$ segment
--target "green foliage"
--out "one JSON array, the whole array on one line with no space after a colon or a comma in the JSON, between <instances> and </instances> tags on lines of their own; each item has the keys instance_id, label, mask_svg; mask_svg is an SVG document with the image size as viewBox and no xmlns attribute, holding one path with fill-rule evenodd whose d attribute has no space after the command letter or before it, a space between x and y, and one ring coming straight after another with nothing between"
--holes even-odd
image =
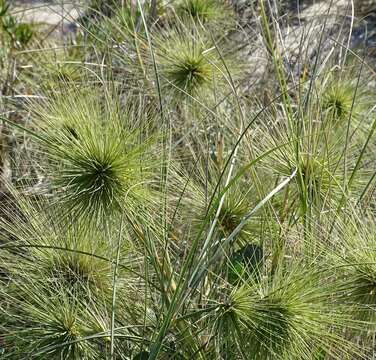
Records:
<instances>
[{"instance_id":1,"label":"green foliage","mask_svg":"<svg viewBox=\"0 0 376 360\"><path fill-rule=\"evenodd\" d=\"M248 354L253 359L312 359L312 351L319 349L329 352L335 357L351 354L356 348L342 337L341 330L347 326L351 328L353 326L351 317L342 312L342 308L335 304L336 284L331 284L332 288L328 289L326 284L327 278L321 276L319 271L309 265L304 269L288 264L291 269L278 271L271 280L267 277L263 277L261 282L250 281L233 289L229 297L227 308L223 319L218 321L223 326L220 321L230 321L233 332L229 331L225 334L218 334L218 342L225 338L232 333L234 338L232 341L243 354Z\"/></svg>"},{"instance_id":2,"label":"green foliage","mask_svg":"<svg viewBox=\"0 0 376 360\"><path fill-rule=\"evenodd\" d=\"M225 354L231 352L236 348L240 353L248 356L253 359L312 359L312 351L324 350L331 353L336 358L354 353L356 347L342 338L341 331L347 327L353 328L354 324L350 316L344 313L342 308L336 302L336 294L334 286L327 287L328 273L322 275L319 270L307 264L303 267L288 264L289 270L278 269L272 279L267 276L262 276L261 280L255 281L251 278L233 289L219 314L217 322L217 340Z\"/></svg>"},{"instance_id":3,"label":"green foliage","mask_svg":"<svg viewBox=\"0 0 376 360\"><path fill-rule=\"evenodd\" d=\"M153 45L152 49L148 49L148 40L141 37L135 36L120 49L119 56L120 61L125 63L127 68L134 76L135 80L141 83L141 81L153 90L155 94L159 92L170 102L174 103L203 101L207 102L214 98L216 91L223 92L228 82L224 62L233 67L233 75L237 74L238 65L234 61L234 55L222 50L219 44L214 43L209 32L196 25L191 21L186 24L182 23L174 25L169 25L153 33L150 39ZM155 68L159 74L156 81Z\"/></svg>"},{"instance_id":4,"label":"green foliage","mask_svg":"<svg viewBox=\"0 0 376 360\"><path fill-rule=\"evenodd\" d=\"M176 99L186 98L189 96L196 97L200 97L207 93L210 97L210 91L217 86L220 88L221 84L225 83L225 71L219 55L215 46L205 34L195 31L192 36L186 36L185 28L181 29L172 29L171 32L163 32L160 37L154 39L157 45L155 54L157 66L160 74L161 86L161 91L166 94L170 94Z\"/></svg>"},{"instance_id":5,"label":"green foliage","mask_svg":"<svg viewBox=\"0 0 376 360\"><path fill-rule=\"evenodd\" d=\"M183 18L190 18L199 23L204 25L215 26L217 27L222 26L222 31L230 24L234 17L232 10L228 4L224 1L220 0L181 0L177 1L175 6L178 15Z\"/></svg>"},{"instance_id":6,"label":"green foliage","mask_svg":"<svg viewBox=\"0 0 376 360\"><path fill-rule=\"evenodd\" d=\"M328 83L323 90L322 97L322 107L324 114L328 117L328 121L333 122L335 126L344 128L349 120L355 126L357 125L353 123L359 122L361 115L365 113L372 103L369 100L369 90L365 89L363 85L358 83L353 79L340 79L338 75L328 80Z\"/></svg>"},{"instance_id":7,"label":"green foliage","mask_svg":"<svg viewBox=\"0 0 376 360\"><path fill-rule=\"evenodd\" d=\"M79 215L96 221L126 208L128 216L133 216L139 207L150 201L147 190L151 183L152 168L157 164L152 164L152 158L146 159L146 153L150 147L150 139L141 139L136 124L142 126L142 119L133 119L130 112L121 112L117 104L110 96L106 99L101 99L94 93L93 89L79 90L67 88L71 96L53 98L37 108L36 113L40 133L43 137L41 145L49 160L47 170L52 182L53 188L66 208L67 213L75 216Z\"/></svg>"},{"instance_id":8,"label":"green foliage","mask_svg":"<svg viewBox=\"0 0 376 360\"><path fill-rule=\"evenodd\" d=\"M375 293L376 266L374 245L375 237L374 226L372 216L366 214L360 226L360 219L356 216L351 216L345 224L341 224L337 232L338 239L336 241L338 248L334 249L328 248L327 251L330 261L338 265L338 276L343 280L342 290L345 301L350 301L363 306L356 309L356 316L362 319L371 319L375 322L376 291Z\"/></svg>"},{"instance_id":9,"label":"green foliage","mask_svg":"<svg viewBox=\"0 0 376 360\"><path fill-rule=\"evenodd\" d=\"M350 115L352 107L353 97L353 93L352 89L341 84L330 88L328 90L324 95L323 108L325 110L336 120L336 119L344 121L347 120Z\"/></svg>"},{"instance_id":10,"label":"green foliage","mask_svg":"<svg viewBox=\"0 0 376 360\"><path fill-rule=\"evenodd\" d=\"M254 277L257 279L260 275L263 264L263 249L260 245L254 244L247 244L238 250L234 252L234 253L229 260L229 273L228 278L230 283L235 283L241 279L249 275Z\"/></svg>"},{"instance_id":11,"label":"green foliage","mask_svg":"<svg viewBox=\"0 0 376 360\"><path fill-rule=\"evenodd\" d=\"M91 359L304 360L347 360L375 358L376 261L375 254L375 159L374 70L352 49L345 49L343 35L347 22L331 41L306 51L318 58L302 78L290 66L289 17L277 17L284 4L261 2L232 7L229 1L204 0L151 1L147 2L93 1L78 21L78 31L68 39L62 36L38 38L30 25L21 23L12 15L13 4L0 0L1 92L0 166L3 186L0 201L0 353L1 359ZM304 64L305 41L302 37L298 63Z\"/></svg>"},{"instance_id":12,"label":"green foliage","mask_svg":"<svg viewBox=\"0 0 376 360\"><path fill-rule=\"evenodd\" d=\"M93 342L83 341L80 338L92 335L97 329L89 327L101 319L96 319L96 314L90 314L87 309L87 303L81 303L71 298L67 298L64 294L52 294L45 290L41 285L32 292L27 299L20 302L16 301L14 308L18 308L18 315L20 320L14 324L5 324L11 329L14 325L14 330L20 327L20 337L16 332L5 337L5 341L13 345L9 353L12 354L12 349L22 348L21 353L16 352L14 356L32 356L36 357L40 356L47 355L52 359L98 359L100 355L100 347ZM96 324L99 330L101 324Z\"/></svg>"},{"instance_id":13,"label":"green foliage","mask_svg":"<svg viewBox=\"0 0 376 360\"><path fill-rule=\"evenodd\" d=\"M15 17L9 14L9 10L10 4L3 0L0 4L0 14L1 32L5 33L8 37L8 41L11 42L11 47L23 48L27 46L33 37L34 33L30 24L22 23L18 22Z\"/></svg>"},{"instance_id":14,"label":"green foliage","mask_svg":"<svg viewBox=\"0 0 376 360\"><path fill-rule=\"evenodd\" d=\"M252 189L249 189L246 193L241 191L240 187L234 187L228 191L222 207L219 214L215 213L217 208L215 205L207 214L208 209L206 209L203 197L205 193L201 193L199 197L196 198L196 207L201 199L202 208L198 210L194 207L195 217L199 214L199 218L194 218L194 222L196 222L199 231L203 225L207 220L208 214L212 220L217 215L218 215L218 225L216 228L216 238L220 239L228 237L236 228L247 213L255 200L252 197ZM237 236L236 240L238 245L247 244L252 237L257 236L258 228L254 226L253 222L250 222L245 225ZM208 225L210 227L210 221Z\"/></svg>"},{"instance_id":15,"label":"green foliage","mask_svg":"<svg viewBox=\"0 0 376 360\"><path fill-rule=\"evenodd\" d=\"M43 201L36 204L16 195L19 206L19 214L14 216L8 221L2 221L3 242L7 244L2 250L2 259L1 266L3 277L2 282L1 301L9 316L2 317L2 334L7 357L29 356L38 357L48 356L53 359L100 359L103 353L108 353L110 341L109 337L112 307L113 266L111 260L113 250L111 238L121 236L123 240L122 249L126 255L117 273L117 291L124 298L119 305L118 326L126 321L132 322L139 308L130 283L136 276L132 275L137 268L137 260L132 259L125 234L113 234L96 231L84 223L68 226L59 219L59 210L52 210L51 205ZM126 339L126 326L122 346L128 347Z\"/></svg>"}]
</instances>

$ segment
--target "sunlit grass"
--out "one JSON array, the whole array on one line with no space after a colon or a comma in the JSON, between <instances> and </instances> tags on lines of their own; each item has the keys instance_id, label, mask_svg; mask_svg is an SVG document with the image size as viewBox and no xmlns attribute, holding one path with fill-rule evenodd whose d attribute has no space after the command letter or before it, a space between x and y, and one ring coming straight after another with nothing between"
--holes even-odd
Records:
<instances>
[{"instance_id":1,"label":"sunlit grass","mask_svg":"<svg viewBox=\"0 0 376 360\"><path fill-rule=\"evenodd\" d=\"M4 192L0 206L0 357L5 359L150 360L159 359L342 360L375 358L376 261L374 243L376 123L372 99L375 84L373 68L341 39L342 28L333 44L315 48L317 58L303 75L290 70L291 55L282 40L289 34L284 24L291 24L276 2L233 7L227 0L179 0L171 2L93 2L79 21L78 36L67 40L43 37L26 25L14 23L19 32L0 33L2 98L0 155ZM1 11L7 5L0 0L0 26L10 22ZM299 52L297 61L304 65L307 59ZM264 74L251 81L253 72Z\"/></svg>"}]
</instances>

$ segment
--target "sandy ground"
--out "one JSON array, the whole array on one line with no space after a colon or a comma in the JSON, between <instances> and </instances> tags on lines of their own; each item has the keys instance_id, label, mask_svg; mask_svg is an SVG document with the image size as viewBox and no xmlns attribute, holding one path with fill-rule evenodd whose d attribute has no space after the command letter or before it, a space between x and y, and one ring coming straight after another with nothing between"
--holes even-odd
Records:
<instances>
[{"instance_id":1,"label":"sandy ground","mask_svg":"<svg viewBox=\"0 0 376 360\"><path fill-rule=\"evenodd\" d=\"M74 24L77 19L83 12L82 1L56 1L24 0L22 1L15 1L12 7L12 14L22 21L22 22L44 24L58 27L61 25L61 29L64 33L74 27Z\"/></svg>"}]
</instances>

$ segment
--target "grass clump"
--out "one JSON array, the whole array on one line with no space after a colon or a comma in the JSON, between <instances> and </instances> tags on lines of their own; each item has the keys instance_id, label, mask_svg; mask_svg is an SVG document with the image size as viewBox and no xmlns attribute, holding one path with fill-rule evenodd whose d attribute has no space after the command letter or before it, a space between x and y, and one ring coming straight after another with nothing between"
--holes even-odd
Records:
<instances>
[{"instance_id":1,"label":"grass clump","mask_svg":"<svg viewBox=\"0 0 376 360\"><path fill-rule=\"evenodd\" d=\"M112 264L113 248L113 237L119 237L118 233L96 231L84 223L67 225L65 221L59 220L59 210L52 210L45 201L42 207L40 201L35 205L20 196L17 196L21 211L20 215L9 220L3 220L1 226L3 238L1 269L2 273L0 299L8 315L2 318L2 343L6 352L6 358L30 356L36 358L47 356L53 359L100 359L104 354L110 354L110 343L111 325L118 327L125 322L131 323L138 318L137 314L140 304L132 294L132 282L139 278L130 274L137 272L137 260L133 259L125 234L120 234L123 240L121 248L124 255L121 259L121 265L117 271L117 292L124 300L118 301L118 306L115 310L112 302L114 269ZM122 341L115 341L130 354L131 348L127 341L127 326L122 333ZM112 318L112 312L116 312L116 318Z\"/></svg>"},{"instance_id":2,"label":"grass clump","mask_svg":"<svg viewBox=\"0 0 376 360\"><path fill-rule=\"evenodd\" d=\"M222 32L225 28L227 24L228 25L234 17L232 10L228 4L221 0L179 0L175 6L177 14L182 18L190 18L199 23L205 25L218 27L223 25Z\"/></svg>"},{"instance_id":3,"label":"grass clump","mask_svg":"<svg viewBox=\"0 0 376 360\"><path fill-rule=\"evenodd\" d=\"M351 216L346 224L344 224L336 231L338 237L335 249L328 249L328 253L332 262L338 265L340 278L343 282L342 289L344 297L347 301L351 301L355 304L361 304L357 310L357 316L364 320L373 322L375 318L376 294L376 277L375 258L376 254L373 246L374 240L374 227L371 215L363 214L362 229L359 229L359 215Z\"/></svg>"},{"instance_id":4,"label":"grass clump","mask_svg":"<svg viewBox=\"0 0 376 360\"><path fill-rule=\"evenodd\" d=\"M43 356L48 356L52 359L97 359L100 355L100 348L92 342L81 340L85 337L95 333L94 327L91 331L88 314L85 310L88 303L84 304L71 298L67 298L65 294L51 294L41 286L39 288L33 289L33 293L26 299L22 301L16 299L13 309L18 309L12 322L5 324L9 332L5 335L4 340L6 344L12 344L6 352L11 356L30 356L34 357ZM95 321L94 315L91 321ZM22 349L20 352L16 349Z\"/></svg>"},{"instance_id":5,"label":"grass clump","mask_svg":"<svg viewBox=\"0 0 376 360\"><path fill-rule=\"evenodd\" d=\"M198 32L197 33L187 37L184 28L174 30L170 33L168 32L156 40L157 46L156 61L160 74L162 91L176 98L182 99L192 97L200 97L209 92L216 85L224 82L223 66L217 51L211 42Z\"/></svg>"},{"instance_id":6,"label":"grass clump","mask_svg":"<svg viewBox=\"0 0 376 360\"><path fill-rule=\"evenodd\" d=\"M217 238L226 238L237 228L252 206L253 201L251 193L252 189L246 192L242 192L239 188L234 188L229 190L226 196L222 207L218 215ZM257 227L255 228L253 222L248 222L240 231L236 238L236 243L240 245L244 245L248 243L249 239L257 235L258 231Z\"/></svg>"},{"instance_id":7,"label":"grass clump","mask_svg":"<svg viewBox=\"0 0 376 360\"><path fill-rule=\"evenodd\" d=\"M146 150L150 144L148 139L140 140L137 129L133 127L132 120L136 123L141 120L128 118L129 113L121 113L116 103L108 99L109 103L91 95L89 91L77 92L73 90L67 98L52 99L38 108L36 114L38 125L42 132L44 139L41 143L49 160L47 170L50 177L53 189L61 199L69 214L79 214L90 219L99 219L109 214L113 214L126 207L131 215L142 202L150 184L151 163L147 164L143 159Z\"/></svg>"},{"instance_id":8,"label":"grass clump","mask_svg":"<svg viewBox=\"0 0 376 360\"><path fill-rule=\"evenodd\" d=\"M250 279L234 288L229 296L228 304L224 306L222 317L218 321L219 331L226 329L224 333L218 332L218 342L223 342L232 333L233 339L227 344L232 344L229 349L223 348L224 353L231 351L231 347L238 347L240 352L249 356L253 359L285 359L290 358L311 359L313 354L321 351L330 352L335 358L339 358L344 354L348 354L356 349L341 335L341 329L351 325L351 317L342 313L340 308L335 308L328 296L333 290L327 288L318 272L312 270L290 269L286 271L279 269L272 280L263 276L259 282Z\"/></svg>"},{"instance_id":9,"label":"grass clump","mask_svg":"<svg viewBox=\"0 0 376 360\"><path fill-rule=\"evenodd\" d=\"M376 123L371 97L375 88L373 66L352 47L349 35L359 32L355 20L343 15L343 25L333 22L330 10L322 19L299 7L296 23L291 6L287 15L279 13L287 7L274 1L232 6L229 1L209 0L145 1L94 1L78 19L77 34L34 34L29 41L27 27L14 37L3 28L8 6L0 7L0 42L4 45L2 74L0 145L0 293L0 359L119 359L334 360L375 359L376 262L374 244ZM313 30L299 32L312 18ZM354 62L347 66L350 53Z\"/></svg>"},{"instance_id":10,"label":"grass clump","mask_svg":"<svg viewBox=\"0 0 376 360\"><path fill-rule=\"evenodd\" d=\"M199 27L190 21L173 25L169 25L151 35L150 39L153 45L153 57L149 51L147 39L135 39L140 44L136 45L136 53L133 53L132 58L126 61L128 69L135 74L137 79L146 77L148 85L154 87L159 83L159 90L164 99L175 104L185 102L207 102L214 97L216 88L221 93L228 82L224 65L224 61L235 64L233 55L219 48L219 44L214 43L208 31ZM158 72L158 79L155 78L155 68ZM234 75L237 71L234 65L232 69Z\"/></svg>"},{"instance_id":11,"label":"grass clump","mask_svg":"<svg viewBox=\"0 0 376 360\"><path fill-rule=\"evenodd\" d=\"M333 86L328 89L324 94L323 109L328 112L330 116L339 121L344 121L348 120L352 110L353 98L353 88L346 86L341 85Z\"/></svg>"},{"instance_id":12,"label":"grass clump","mask_svg":"<svg viewBox=\"0 0 376 360\"><path fill-rule=\"evenodd\" d=\"M358 84L356 79L337 79L335 76L334 79L329 80L324 89L322 95L322 109L324 113L328 118L328 121L333 123L334 127L335 126L344 128L349 120L352 124L354 128L357 124L356 123L362 120L361 117L370 107L369 94L370 91L362 84Z\"/></svg>"}]
</instances>

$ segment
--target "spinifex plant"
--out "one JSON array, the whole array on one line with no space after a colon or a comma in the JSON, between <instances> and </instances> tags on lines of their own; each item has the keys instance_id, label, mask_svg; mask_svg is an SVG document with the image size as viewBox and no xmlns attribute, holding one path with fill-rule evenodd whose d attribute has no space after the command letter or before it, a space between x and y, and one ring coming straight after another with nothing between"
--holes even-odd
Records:
<instances>
[{"instance_id":1,"label":"spinifex plant","mask_svg":"<svg viewBox=\"0 0 376 360\"><path fill-rule=\"evenodd\" d=\"M2 345L6 350L7 358L22 356L48 356L52 358L77 359L99 359L102 355L110 352L111 325L120 327L127 323L137 327L133 322L140 318L138 312L143 303L133 295L133 281L142 282L137 275L138 261L134 252L128 247L129 243L125 233L95 230L84 223L66 223L61 221L60 211L44 201L34 204L28 200L16 195L19 211L9 219L1 222L2 235L1 290L0 296L2 305L11 316L2 318ZM113 288L114 268L112 263L114 238L122 238L121 248L122 254L116 274L116 293L124 299L119 301L115 310L113 303ZM127 328L125 325L122 341L113 340L112 344L117 344L131 351L132 347L127 341Z\"/></svg>"},{"instance_id":2,"label":"spinifex plant","mask_svg":"<svg viewBox=\"0 0 376 360\"><path fill-rule=\"evenodd\" d=\"M74 42L70 43L69 49L51 49L51 51L41 52L31 54L27 54L28 58L36 62L36 68L26 69L23 75L23 80L33 87L38 87L40 91L46 93L60 90L65 93L68 83L76 83L87 84L90 80L90 70L85 65L86 55L83 50L84 46L82 38L76 38ZM54 47L53 43L49 46ZM38 67L39 71L36 70Z\"/></svg>"},{"instance_id":3,"label":"spinifex plant","mask_svg":"<svg viewBox=\"0 0 376 360\"><path fill-rule=\"evenodd\" d=\"M145 28L142 23L141 14L139 7L131 3L120 7L110 6L107 8L113 10L106 14L94 9L93 13L95 20L88 18L82 18L83 25L87 31L88 40L95 44L96 48L104 51L109 45L118 46L118 44L125 41L129 41L132 37L145 34Z\"/></svg>"},{"instance_id":4,"label":"spinifex plant","mask_svg":"<svg viewBox=\"0 0 376 360\"><path fill-rule=\"evenodd\" d=\"M264 268L260 270L263 275L259 278L244 276L243 281L237 284L218 306L215 324L216 329L212 331L218 354L234 354L239 353L252 359L305 359L320 358L318 354L330 352L335 358L355 353L355 348L342 336L341 331L347 327L352 328L355 324L350 317L336 304L334 287L327 287L327 282L330 277L329 273L322 274L318 268L312 268L312 265L304 264L305 269L289 264L289 269L279 268L271 279Z\"/></svg>"},{"instance_id":5,"label":"spinifex plant","mask_svg":"<svg viewBox=\"0 0 376 360\"><path fill-rule=\"evenodd\" d=\"M88 304L92 309L94 305L87 301L83 302L68 296L63 292L50 293L43 284L34 283L24 285L17 289L19 295L25 296L23 300L9 298L8 302L12 302L12 313L14 317L3 324L12 332L4 336L5 347L8 359L20 356L24 357L31 356L37 357L47 356L51 358L78 359L98 359L102 351L106 352L104 346L97 341L82 341L81 338L90 336L96 333L105 331L100 322L100 315L88 311ZM12 344L8 349L7 343Z\"/></svg>"},{"instance_id":6,"label":"spinifex plant","mask_svg":"<svg viewBox=\"0 0 376 360\"><path fill-rule=\"evenodd\" d=\"M196 191L196 193L194 198L195 204L190 204L190 210L193 222L198 231L202 231L202 227L205 226L204 234L207 232L213 219L217 217L218 223L215 230L215 239L219 240L228 237L240 223L249 210L254 200L252 197L254 189L249 189L243 193L237 186L227 191L224 202L219 213L217 215L216 213L218 198L214 198L214 204L209 210L205 201L205 193ZM237 236L236 241L238 245L245 245L250 237L256 236L258 227L254 228L252 222L250 222L245 225Z\"/></svg>"},{"instance_id":7,"label":"spinifex plant","mask_svg":"<svg viewBox=\"0 0 376 360\"><path fill-rule=\"evenodd\" d=\"M152 168L159 165L152 161L153 154L146 155L150 149L150 139L141 138L140 133L142 126L146 126L141 119L133 119L131 111L121 110L118 103L108 94L103 98L99 98L94 89L77 90L67 88L67 97L55 96L36 106L35 115L39 133L40 144L48 159L47 169L54 193L58 196L60 204L66 206L66 213L75 216L79 215L94 220L99 219L125 209L128 216L133 216L139 207L147 203L151 204L151 194L148 190L152 182Z\"/></svg>"},{"instance_id":8,"label":"spinifex plant","mask_svg":"<svg viewBox=\"0 0 376 360\"><path fill-rule=\"evenodd\" d=\"M307 52L318 56L303 79L289 70L290 50L283 37L292 35L278 16L279 1L258 2L259 7L240 7L241 35L227 26L234 21L230 1L209 0L141 1L103 1L80 18L80 37L65 45L55 38L39 44L48 48L29 51L14 43L12 55L28 55L23 78L18 76L16 67L5 70L15 81L3 85L0 100L6 99L13 107L1 111L0 119L18 132L17 143L31 170L12 156L18 172L9 177L0 200L0 353L1 359L108 360L217 360L370 360L375 358L376 261L374 247L375 140L376 122L371 100L372 80L365 87L363 69L373 76L372 68L356 55L352 73L345 67L348 42L336 36L328 55L326 44ZM240 47L250 56L249 70L262 76L238 76L243 59L235 58ZM28 45L26 28L21 31L20 39ZM0 166L2 174L6 176L6 166Z\"/></svg>"},{"instance_id":9,"label":"spinifex plant","mask_svg":"<svg viewBox=\"0 0 376 360\"><path fill-rule=\"evenodd\" d=\"M371 89L367 89L367 85L363 84L356 76L351 77L347 74L343 74L341 79L341 73L337 74L330 74L320 96L322 110L328 121L333 126L337 128L342 128L344 132L349 121L352 129L359 125L360 117L365 114L367 110L371 108L370 93ZM357 75L363 77L362 73Z\"/></svg>"},{"instance_id":10,"label":"spinifex plant","mask_svg":"<svg viewBox=\"0 0 376 360\"><path fill-rule=\"evenodd\" d=\"M258 130L261 136L265 136L265 141L258 143L263 144L270 143L266 147L261 146L264 151L268 148L275 148L270 154L261 161L262 166L266 171L270 171L281 176L288 176L292 169L297 169L297 177L288 187L285 192L276 198L281 202L279 206L288 211L296 211L300 215L304 214L309 210L324 211L337 206L341 198L346 197L356 196L364 184L363 177L358 174L353 177L353 181L346 194L345 190L346 172L351 173L356 166L360 147L354 140L346 142L345 137L346 131L339 132L327 126L325 115L321 112L317 113L314 111L306 117L302 115L289 122L282 118L272 126L261 125ZM363 174L368 171L359 163L356 171ZM343 156L346 150L346 157Z\"/></svg>"},{"instance_id":11,"label":"spinifex plant","mask_svg":"<svg viewBox=\"0 0 376 360\"><path fill-rule=\"evenodd\" d=\"M367 321L375 321L376 309L376 252L374 246L375 241L374 222L372 214L356 214L349 216L348 221L344 225L340 219L336 227L334 248L327 246L326 251L332 264L337 264L339 277L343 283L341 288L344 297L344 301L349 301L361 305L357 310L357 316ZM362 229L358 228L360 220L359 216L362 216Z\"/></svg>"},{"instance_id":12,"label":"spinifex plant","mask_svg":"<svg viewBox=\"0 0 376 360\"><path fill-rule=\"evenodd\" d=\"M352 111L355 118L357 114L357 109L352 109L353 105L354 93L354 88L349 84L337 84L330 85L323 95L323 105L322 103L323 110L328 112L329 117L333 118L334 121L340 121L345 122L350 116Z\"/></svg>"},{"instance_id":13,"label":"spinifex plant","mask_svg":"<svg viewBox=\"0 0 376 360\"><path fill-rule=\"evenodd\" d=\"M224 64L234 64L232 55L222 49L214 42L209 32L190 21L172 25L168 25L164 28L154 32L150 37L153 49L149 49L147 39L139 39L131 59L127 60L127 67L139 78L146 76L148 80L154 84L155 91L160 91L162 97L176 104L182 101L201 102L207 103L216 96L216 92L223 93L223 88L228 82ZM127 53L122 55L123 61L129 57ZM233 67L232 72L236 73L237 68ZM154 73L157 69L157 79Z\"/></svg>"},{"instance_id":14,"label":"spinifex plant","mask_svg":"<svg viewBox=\"0 0 376 360\"><path fill-rule=\"evenodd\" d=\"M231 8L225 1L221 0L178 0L175 6L177 14L182 18L191 19L203 25L210 27L217 28L220 26L222 27L221 33L224 34L227 26L232 24L230 23L234 21L234 16L233 12Z\"/></svg>"}]
</instances>

